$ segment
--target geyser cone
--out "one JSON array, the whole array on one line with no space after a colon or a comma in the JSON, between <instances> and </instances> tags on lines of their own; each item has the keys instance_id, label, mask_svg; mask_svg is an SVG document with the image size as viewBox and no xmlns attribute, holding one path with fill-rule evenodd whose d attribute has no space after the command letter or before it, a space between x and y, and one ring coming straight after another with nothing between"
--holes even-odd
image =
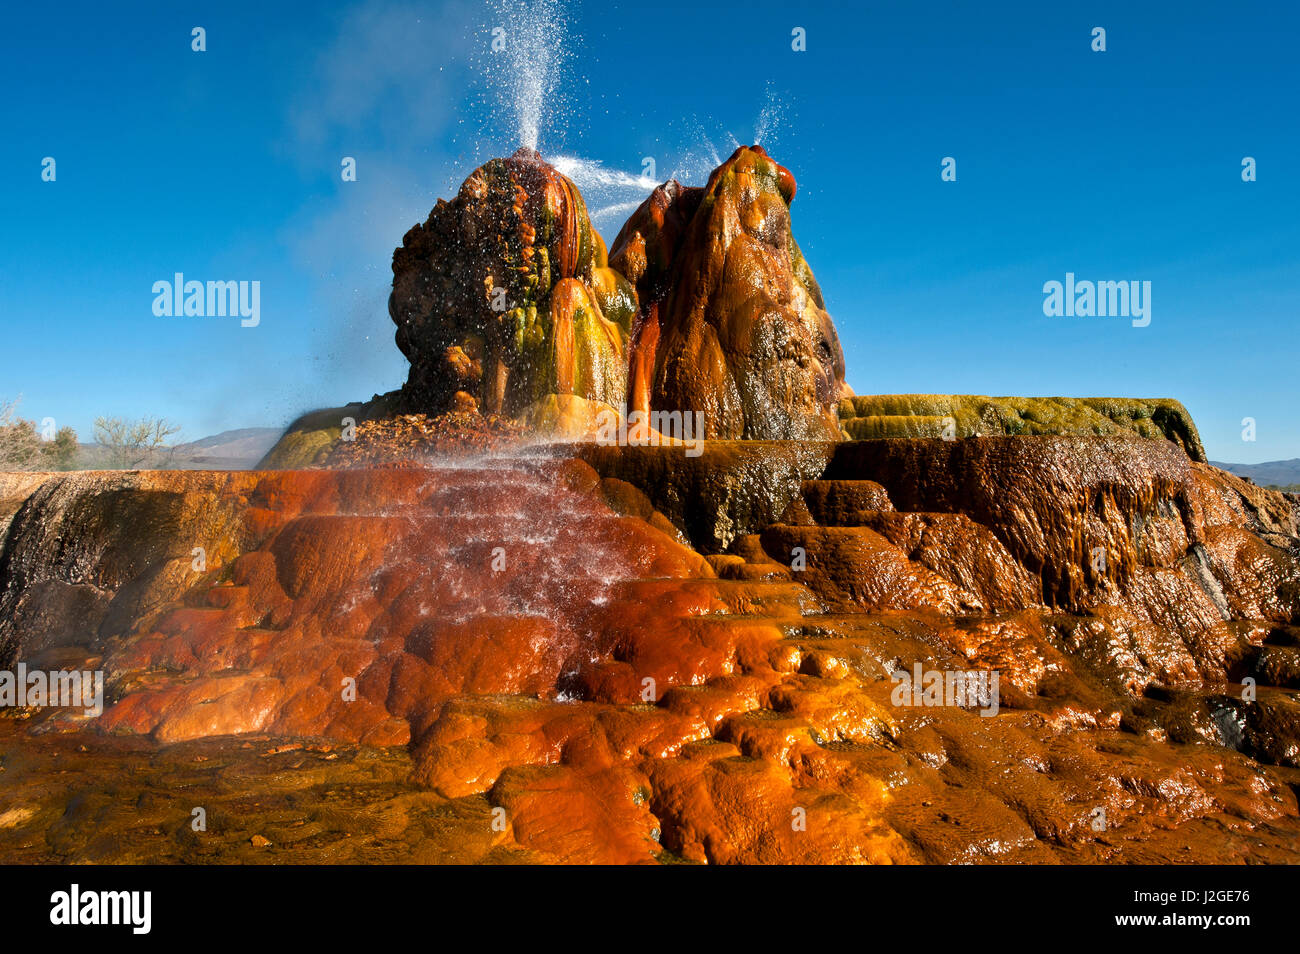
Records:
<instances>
[{"instance_id":1,"label":"geyser cone","mask_svg":"<svg viewBox=\"0 0 1300 954\"><path fill-rule=\"evenodd\" d=\"M521 417L558 397L604 406L623 403L627 337L636 299L629 283L606 267L605 251L577 187L533 150L523 146L512 157L491 160L470 174L451 203L440 200L425 223L409 230L393 259L394 282L388 310L397 326L396 343L412 364L404 394L412 408L436 413L471 400L483 411Z\"/></svg>"},{"instance_id":2,"label":"geyser cone","mask_svg":"<svg viewBox=\"0 0 1300 954\"><path fill-rule=\"evenodd\" d=\"M756 439L837 439L836 402L852 393L846 384L843 351L814 276L792 235L789 207L796 190L793 174L769 158L761 146L741 147L712 174L705 188L686 188L673 181L658 188L629 219L614 243L610 264L636 285L640 303L630 358L630 406L665 411L690 410L703 416L707 437Z\"/></svg>"}]
</instances>

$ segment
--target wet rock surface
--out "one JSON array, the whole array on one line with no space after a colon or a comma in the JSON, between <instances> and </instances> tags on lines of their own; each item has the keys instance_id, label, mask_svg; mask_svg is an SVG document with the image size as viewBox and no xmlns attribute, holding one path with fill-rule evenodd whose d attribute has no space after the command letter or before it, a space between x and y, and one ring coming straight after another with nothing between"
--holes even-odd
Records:
<instances>
[{"instance_id":1,"label":"wet rock surface","mask_svg":"<svg viewBox=\"0 0 1300 954\"><path fill-rule=\"evenodd\" d=\"M803 483L824 473L835 449L831 442L737 441L712 441L704 444L697 457L688 456L680 446L623 447L579 444L571 451L604 476L624 480L643 490L654 505L703 553L723 553L737 537L759 532L763 527L779 522L789 506L799 502Z\"/></svg>"},{"instance_id":2,"label":"wet rock surface","mask_svg":"<svg viewBox=\"0 0 1300 954\"><path fill-rule=\"evenodd\" d=\"M611 265L637 287L639 306L629 363L629 407L642 410L691 411L702 416L707 438L756 440L825 440L839 437L835 403L851 394L844 381L844 359L838 337L813 274L792 235L789 207L795 192L794 177L757 146L740 148L712 174L705 188L692 190L672 181L657 189L632 216L612 244Z\"/></svg>"},{"instance_id":3,"label":"wet rock surface","mask_svg":"<svg viewBox=\"0 0 1300 954\"><path fill-rule=\"evenodd\" d=\"M1143 440L1020 439L849 443L822 453L820 474L789 473L778 516L705 559L683 545L668 511L637 483L663 484L666 464L646 448L598 449L626 455L621 477L543 453L310 472L28 475L0 480L0 500L14 515L0 558L0 602L40 604L10 636L10 653L30 666L103 668L107 675L106 711L97 719L59 708L7 710L0 725L0 856L7 860L702 862L1296 862L1298 612L1295 503ZM998 705L910 704L894 674L923 671L999 673ZM731 494L777 484L735 453ZM90 585L106 610L98 628L68 628ZM193 807L207 806L208 832L191 829ZM209 548L205 570L192 568L195 545ZM1090 540L1101 539L1107 560L1093 565ZM132 520L129 537L105 513Z\"/></svg>"},{"instance_id":4,"label":"wet rock surface","mask_svg":"<svg viewBox=\"0 0 1300 954\"><path fill-rule=\"evenodd\" d=\"M591 225L584 201L576 186L533 151L522 148L511 157L491 160L469 176L452 202L439 201L425 223L412 227L393 256L393 288L389 304L398 346L411 365L403 396L410 410L429 413L475 408L516 418L549 394L574 395L616 406L624 402L626 347L636 295L623 276L607 267L603 243Z\"/></svg>"},{"instance_id":5,"label":"wet rock surface","mask_svg":"<svg viewBox=\"0 0 1300 954\"><path fill-rule=\"evenodd\" d=\"M1199 433L1190 415L1178 400L1165 399L1030 397L993 397L974 395L899 394L856 396L842 400L836 408L845 440L892 438L949 438L1034 435L1137 436L1170 441L1199 463L1207 461Z\"/></svg>"},{"instance_id":6,"label":"wet rock surface","mask_svg":"<svg viewBox=\"0 0 1300 954\"><path fill-rule=\"evenodd\" d=\"M522 426L506 418L481 414L475 409L468 408L435 416L416 414L396 415L359 423L348 440L337 440L317 459L321 467L350 468L407 464L427 459L433 455L449 458L471 458L519 443L524 433Z\"/></svg>"}]
</instances>

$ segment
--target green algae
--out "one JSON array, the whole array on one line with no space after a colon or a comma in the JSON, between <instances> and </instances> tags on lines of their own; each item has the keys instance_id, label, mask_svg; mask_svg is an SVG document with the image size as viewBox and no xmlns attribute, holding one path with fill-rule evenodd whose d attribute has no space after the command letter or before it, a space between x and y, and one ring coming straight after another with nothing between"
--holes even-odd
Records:
<instances>
[{"instance_id":1,"label":"green algae","mask_svg":"<svg viewBox=\"0 0 1300 954\"><path fill-rule=\"evenodd\" d=\"M349 418L355 423L392 415L399 412L400 392L390 392L384 395L377 395L367 402L356 402L340 407L320 409L303 414L290 424L283 435L254 469L261 470L290 470L307 468L316 464L341 439L344 419Z\"/></svg>"},{"instance_id":2,"label":"green algae","mask_svg":"<svg viewBox=\"0 0 1300 954\"><path fill-rule=\"evenodd\" d=\"M978 395L895 394L858 396L840 401L838 408L842 432L846 439L909 438L1040 435L1136 435L1144 438L1168 440L1182 448L1192 460L1204 462L1206 458L1195 423L1180 401L1168 399L1033 397L993 397Z\"/></svg>"}]
</instances>

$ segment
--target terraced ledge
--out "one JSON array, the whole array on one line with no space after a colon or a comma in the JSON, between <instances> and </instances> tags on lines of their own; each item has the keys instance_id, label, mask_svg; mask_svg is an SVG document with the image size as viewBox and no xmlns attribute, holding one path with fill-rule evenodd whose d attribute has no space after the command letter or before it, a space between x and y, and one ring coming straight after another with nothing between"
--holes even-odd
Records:
<instances>
[{"instance_id":1,"label":"terraced ledge","mask_svg":"<svg viewBox=\"0 0 1300 954\"><path fill-rule=\"evenodd\" d=\"M1196 462L1207 461L1195 423L1179 400L1165 399L1035 397L994 397L974 395L899 394L859 396L842 400L837 407L844 439L913 438L1044 435L1137 436L1171 441Z\"/></svg>"}]
</instances>

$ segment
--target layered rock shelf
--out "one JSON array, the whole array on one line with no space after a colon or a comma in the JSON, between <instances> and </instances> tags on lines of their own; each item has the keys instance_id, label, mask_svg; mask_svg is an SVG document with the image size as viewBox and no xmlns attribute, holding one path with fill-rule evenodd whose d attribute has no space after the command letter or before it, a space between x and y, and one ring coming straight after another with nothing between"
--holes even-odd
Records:
<instances>
[{"instance_id":1,"label":"layered rock shelf","mask_svg":"<svg viewBox=\"0 0 1300 954\"><path fill-rule=\"evenodd\" d=\"M363 816L411 798L447 819L419 846L349 845L352 859L777 862L1294 860L1300 724L1295 706L1298 587L1295 502L1189 460L1174 447L1140 439L992 438L961 441L869 441L746 458L728 446L668 464L664 448L577 448L617 477L549 448L465 465L249 473L93 474L4 477L0 492L10 521L0 568L6 661L107 671L108 708L96 721L61 711L31 716L39 739L84 737L104 761L77 752L79 784L110 798L152 790L170 758L289 739L325 790L375 759L390 767ZM893 704L894 672L997 669L1002 698L995 718L964 707L914 708ZM757 515L707 558L692 551L682 513L735 509L780 483L797 488L778 519ZM102 848L65 832L57 843L19 846L16 831L0 832L8 858L103 860ZM38 818L63 813L71 788L40 789L37 756L25 755L16 789ZM149 839L120 819L140 858L200 858L163 834ZM126 739L150 767L129 787L109 769ZM509 829L466 836L467 818L487 822L504 807ZM300 805L320 846L346 838ZM1093 574L1089 542L1108 552L1104 570ZM1241 703L1244 677L1257 680L1258 701ZM194 569L193 547L205 547L208 569ZM807 831L790 829L794 810L806 812ZM1098 808L1109 821L1101 834L1091 824ZM681 473L709 461L713 476ZM343 754L337 775L321 753ZM324 858L299 846L288 857Z\"/></svg>"}]
</instances>

